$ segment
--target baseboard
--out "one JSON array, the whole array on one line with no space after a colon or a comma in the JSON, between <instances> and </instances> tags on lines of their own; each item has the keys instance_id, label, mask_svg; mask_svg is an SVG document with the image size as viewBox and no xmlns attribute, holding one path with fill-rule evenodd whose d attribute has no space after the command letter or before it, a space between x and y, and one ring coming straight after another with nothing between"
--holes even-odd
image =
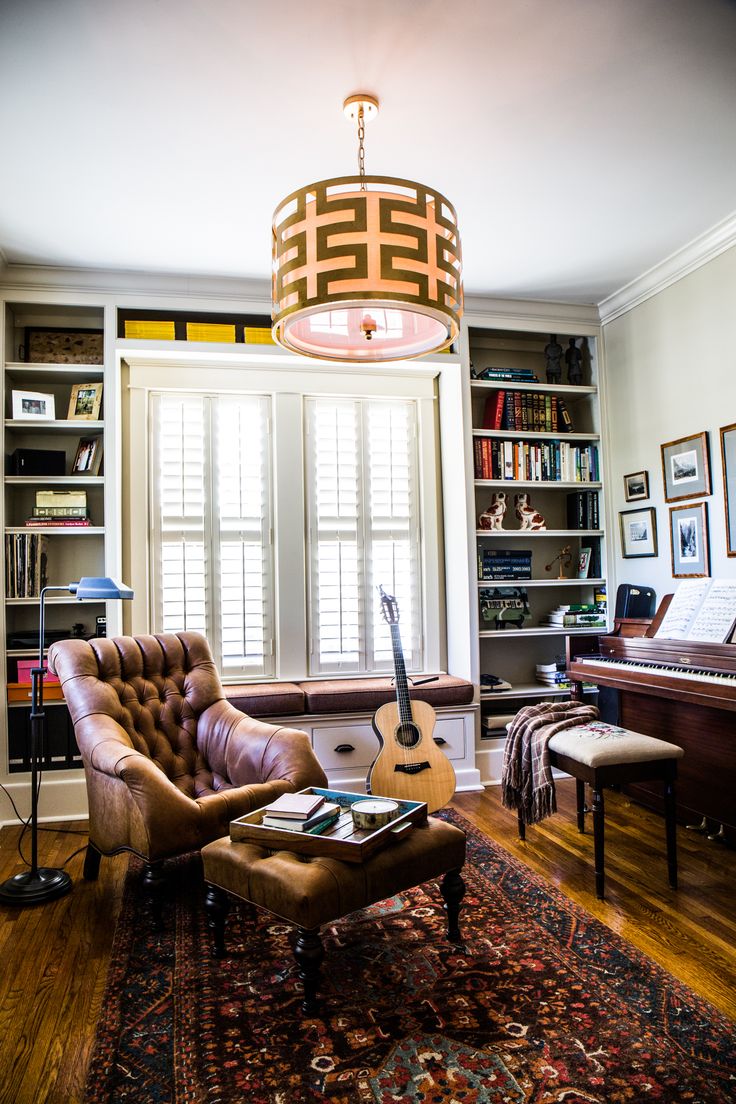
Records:
<instances>
[{"instance_id":1,"label":"baseboard","mask_svg":"<svg viewBox=\"0 0 736 1104\"><path fill-rule=\"evenodd\" d=\"M43 778L39 795L38 815L39 821L50 823L71 820L85 820L88 816L88 807L85 780L82 773L59 778L47 775ZM30 814L31 799L30 778L27 774L20 780L3 782L6 793L0 790L0 827L19 823L8 797L9 793L22 818L27 818Z\"/></svg>"}]
</instances>

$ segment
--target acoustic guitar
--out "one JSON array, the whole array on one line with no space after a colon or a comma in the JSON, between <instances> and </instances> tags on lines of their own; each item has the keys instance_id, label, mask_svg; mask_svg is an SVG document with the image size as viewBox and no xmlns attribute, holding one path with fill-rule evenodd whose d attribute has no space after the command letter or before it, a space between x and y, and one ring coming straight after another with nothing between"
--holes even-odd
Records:
<instances>
[{"instance_id":1,"label":"acoustic guitar","mask_svg":"<svg viewBox=\"0 0 736 1104\"><path fill-rule=\"evenodd\" d=\"M381 748L368 773L366 789L370 793L398 799L426 802L429 814L436 811L450 800L455 790L455 774L453 766L432 738L437 714L429 703L410 699L398 624L399 618L397 600L380 589L382 614L391 631L397 699L380 707L374 715L372 723Z\"/></svg>"}]
</instances>

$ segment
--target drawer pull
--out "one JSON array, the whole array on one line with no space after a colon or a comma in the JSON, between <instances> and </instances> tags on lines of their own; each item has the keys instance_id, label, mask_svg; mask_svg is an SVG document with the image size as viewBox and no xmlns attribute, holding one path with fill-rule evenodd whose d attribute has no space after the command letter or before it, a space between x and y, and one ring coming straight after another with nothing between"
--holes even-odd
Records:
<instances>
[{"instance_id":1,"label":"drawer pull","mask_svg":"<svg viewBox=\"0 0 736 1104\"><path fill-rule=\"evenodd\" d=\"M434 736L433 738L436 745L441 746L446 744L447 742L443 737L439 736Z\"/></svg>"},{"instance_id":2,"label":"drawer pull","mask_svg":"<svg viewBox=\"0 0 736 1104\"><path fill-rule=\"evenodd\" d=\"M345 753L349 753L355 751L354 746L348 743L338 744L334 749L334 751L341 754Z\"/></svg>"}]
</instances>

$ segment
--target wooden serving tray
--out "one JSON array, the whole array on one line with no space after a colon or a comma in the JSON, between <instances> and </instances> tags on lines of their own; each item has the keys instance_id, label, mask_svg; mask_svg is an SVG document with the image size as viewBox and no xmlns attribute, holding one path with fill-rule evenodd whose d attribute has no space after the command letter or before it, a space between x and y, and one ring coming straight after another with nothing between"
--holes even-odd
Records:
<instances>
[{"instance_id":1,"label":"wooden serving tray","mask_svg":"<svg viewBox=\"0 0 736 1104\"><path fill-rule=\"evenodd\" d=\"M319 835L262 825L263 808L251 812L230 822L231 841L253 843L272 850L286 850L302 854L319 855L356 863L364 862L375 851L411 831L413 825L427 822L427 806L425 802L419 802L398 800L399 812L396 818L381 828L370 830L355 829L350 808L355 802L380 795L366 795L311 787L298 792L322 795L325 799L341 806L340 818L329 828Z\"/></svg>"}]
</instances>

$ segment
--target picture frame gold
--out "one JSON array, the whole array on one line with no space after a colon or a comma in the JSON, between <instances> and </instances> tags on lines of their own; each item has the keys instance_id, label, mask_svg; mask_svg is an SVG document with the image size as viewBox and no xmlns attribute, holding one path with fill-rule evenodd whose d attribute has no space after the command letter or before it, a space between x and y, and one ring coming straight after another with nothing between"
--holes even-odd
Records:
<instances>
[{"instance_id":1,"label":"picture frame gold","mask_svg":"<svg viewBox=\"0 0 736 1104\"><path fill-rule=\"evenodd\" d=\"M67 420L98 420L101 408L103 385L101 381L85 383L78 383L72 386Z\"/></svg>"},{"instance_id":2,"label":"picture frame gold","mask_svg":"<svg viewBox=\"0 0 736 1104\"><path fill-rule=\"evenodd\" d=\"M704 501L697 503L688 503L670 508L670 532L672 572L673 578L702 578L710 576L709 539L707 505Z\"/></svg>"},{"instance_id":3,"label":"picture frame gold","mask_svg":"<svg viewBox=\"0 0 736 1104\"><path fill-rule=\"evenodd\" d=\"M708 440L708 432L702 432L661 445L661 454L665 502L673 502L704 497L711 494L711 483Z\"/></svg>"},{"instance_id":4,"label":"picture frame gold","mask_svg":"<svg viewBox=\"0 0 736 1104\"><path fill-rule=\"evenodd\" d=\"M726 543L727 555L731 557L736 556L736 423L720 428L720 441L722 462L725 517Z\"/></svg>"}]
</instances>

